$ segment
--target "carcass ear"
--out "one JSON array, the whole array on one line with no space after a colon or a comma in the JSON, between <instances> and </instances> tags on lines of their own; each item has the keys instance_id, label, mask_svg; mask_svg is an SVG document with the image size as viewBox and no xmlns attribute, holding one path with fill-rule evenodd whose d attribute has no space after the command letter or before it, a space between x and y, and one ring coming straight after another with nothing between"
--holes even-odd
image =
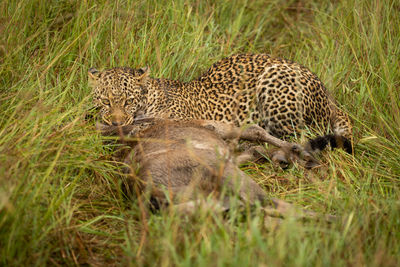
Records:
<instances>
[{"instance_id":1,"label":"carcass ear","mask_svg":"<svg viewBox=\"0 0 400 267\"><path fill-rule=\"evenodd\" d=\"M88 82L91 87L95 87L98 83L101 72L94 68L90 68L88 71Z\"/></svg>"}]
</instances>

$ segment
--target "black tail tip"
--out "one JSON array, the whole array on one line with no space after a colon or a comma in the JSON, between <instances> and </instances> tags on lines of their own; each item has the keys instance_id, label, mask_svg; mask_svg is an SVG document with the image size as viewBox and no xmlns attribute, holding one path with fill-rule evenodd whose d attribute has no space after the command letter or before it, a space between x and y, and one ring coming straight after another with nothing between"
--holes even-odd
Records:
<instances>
[{"instance_id":1,"label":"black tail tip","mask_svg":"<svg viewBox=\"0 0 400 267\"><path fill-rule=\"evenodd\" d=\"M352 154L353 152L353 147L350 140L349 139L342 136L343 142L343 148L347 153Z\"/></svg>"},{"instance_id":2,"label":"black tail tip","mask_svg":"<svg viewBox=\"0 0 400 267\"><path fill-rule=\"evenodd\" d=\"M347 138L343 136L331 134L327 134L329 135L319 136L313 139L308 142L307 146L311 151L315 151L317 150L321 151L325 149L328 145L329 144L333 150L333 148L340 148L346 151L347 153L352 154L353 152L351 141Z\"/></svg>"}]
</instances>

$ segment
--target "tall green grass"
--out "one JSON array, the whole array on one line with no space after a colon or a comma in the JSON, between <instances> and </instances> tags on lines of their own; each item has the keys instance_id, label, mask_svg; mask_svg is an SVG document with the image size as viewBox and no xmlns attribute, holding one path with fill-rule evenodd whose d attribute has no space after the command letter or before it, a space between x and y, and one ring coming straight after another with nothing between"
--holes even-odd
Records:
<instances>
[{"instance_id":1,"label":"tall green grass","mask_svg":"<svg viewBox=\"0 0 400 267\"><path fill-rule=\"evenodd\" d=\"M380 1L345 0L341 1L244 1L158 1L11 1L3 0L0 6L0 265L169 265L278 265L317 266L326 265L350 265L395 266L400 261L400 83L400 3L394 0ZM239 52L267 53L296 61L308 67L318 75L343 108L348 111L354 123L355 151L354 158L339 151L325 153L322 157L325 167L315 171L306 171L296 166L284 172L269 165L251 164L243 168L273 195L316 211L336 214L342 219L329 225L324 222L301 222L287 219L277 231L268 231L257 214L243 217L234 213L227 218L205 212L193 218L182 218L167 211L157 214L145 214L137 203L129 203L122 198L119 190L118 169L112 164L110 154L112 147L104 146L92 123L84 120L91 101L86 72L89 67L106 68L117 66L150 66L153 77L165 77L187 81L197 76L218 59Z\"/></svg>"}]
</instances>

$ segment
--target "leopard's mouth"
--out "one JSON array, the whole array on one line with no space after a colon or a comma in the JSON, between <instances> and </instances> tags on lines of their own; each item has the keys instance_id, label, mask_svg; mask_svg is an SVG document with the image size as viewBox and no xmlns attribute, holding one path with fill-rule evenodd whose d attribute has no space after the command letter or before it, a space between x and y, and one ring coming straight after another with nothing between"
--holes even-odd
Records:
<instances>
[{"instance_id":1,"label":"leopard's mouth","mask_svg":"<svg viewBox=\"0 0 400 267\"><path fill-rule=\"evenodd\" d=\"M133 124L131 125L116 126L107 124L100 122L96 122L95 125L96 130L105 136L115 136L113 135L125 136L129 134L134 128L135 127Z\"/></svg>"},{"instance_id":2,"label":"leopard's mouth","mask_svg":"<svg viewBox=\"0 0 400 267\"><path fill-rule=\"evenodd\" d=\"M130 116L129 117L125 117L125 118L119 121L113 121L107 118L102 117L101 122L98 122L104 125L116 127L122 127L132 125L134 124L134 117Z\"/></svg>"}]
</instances>

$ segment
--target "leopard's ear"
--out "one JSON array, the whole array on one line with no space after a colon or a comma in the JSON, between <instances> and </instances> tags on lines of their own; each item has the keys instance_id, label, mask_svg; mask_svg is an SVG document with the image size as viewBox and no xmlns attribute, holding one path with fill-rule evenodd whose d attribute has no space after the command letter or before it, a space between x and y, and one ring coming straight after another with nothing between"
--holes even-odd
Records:
<instances>
[{"instance_id":1,"label":"leopard's ear","mask_svg":"<svg viewBox=\"0 0 400 267\"><path fill-rule=\"evenodd\" d=\"M140 68L138 71L138 80L143 82L149 77L150 73L150 69L147 65L146 67Z\"/></svg>"},{"instance_id":2,"label":"leopard's ear","mask_svg":"<svg viewBox=\"0 0 400 267\"><path fill-rule=\"evenodd\" d=\"M88 71L88 80L89 84L91 87L95 87L98 83L100 76L101 72L94 68L90 68Z\"/></svg>"},{"instance_id":3,"label":"leopard's ear","mask_svg":"<svg viewBox=\"0 0 400 267\"><path fill-rule=\"evenodd\" d=\"M99 114L99 110L102 108L97 104L92 105L94 106L88 108L84 114L85 116L84 120L87 121L91 121L89 120L95 119L95 117Z\"/></svg>"}]
</instances>

